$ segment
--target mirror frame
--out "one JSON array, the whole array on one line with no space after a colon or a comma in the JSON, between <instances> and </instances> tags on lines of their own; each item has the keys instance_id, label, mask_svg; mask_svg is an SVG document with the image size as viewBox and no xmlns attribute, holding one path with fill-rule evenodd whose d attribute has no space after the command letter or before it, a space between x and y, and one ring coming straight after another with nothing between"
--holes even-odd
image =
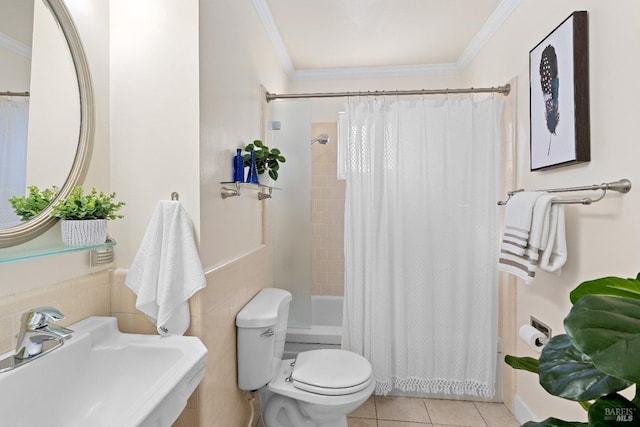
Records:
<instances>
[{"instance_id":1,"label":"mirror frame","mask_svg":"<svg viewBox=\"0 0 640 427\"><path fill-rule=\"evenodd\" d=\"M79 89L80 115L80 128L77 148L74 160L67 178L56 197L49 206L33 218L17 226L0 230L0 248L14 246L28 241L40 235L52 227L58 219L50 216L53 207L59 200L67 197L76 185L84 179L89 166L93 149L95 126L95 119L94 98L91 78L88 64L77 29L69 12L62 0L42 0L58 23L69 48L74 65Z\"/></svg>"}]
</instances>

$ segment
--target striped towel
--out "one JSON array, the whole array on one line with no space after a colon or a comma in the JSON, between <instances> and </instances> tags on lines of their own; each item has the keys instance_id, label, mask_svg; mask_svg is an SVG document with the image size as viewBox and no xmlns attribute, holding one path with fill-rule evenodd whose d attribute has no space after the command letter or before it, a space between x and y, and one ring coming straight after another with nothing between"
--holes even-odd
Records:
<instances>
[{"instance_id":1,"label":"striped towel","mask_svg":"<svg viewBox=\"0 0 640 427\"><path fill-rule=\"evenodd\" d=\"M535 192L527 194L518 200L516 206L505 212L505 229L498 266L498 270L507 272L522 279L529 285L534 279L542 249L548 246L550 227L550 217L552 202L558 197L542 192ZM508 202L507 207L514 201L515 196Z\"/></svg>"},{"instance_id":2,"label":"striped towel","mask_svg":"<svg viewBox=\"0 0 640 427\"><path fill-rule=\"evenodd\" d=\"M506 206L504 222L504 232L501 247L502 252L508 252L520 256L524 255L528 242L531 229L533 210L536 200L543 195L548 193L542 192L517 192L509 200Z\"/></svg>"}]
</instances>

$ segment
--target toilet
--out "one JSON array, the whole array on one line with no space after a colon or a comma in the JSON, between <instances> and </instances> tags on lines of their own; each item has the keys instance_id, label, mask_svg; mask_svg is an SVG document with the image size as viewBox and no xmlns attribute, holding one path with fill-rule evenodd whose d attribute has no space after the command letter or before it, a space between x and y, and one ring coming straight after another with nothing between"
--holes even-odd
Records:
<instances>
[{"instance_id":1,"label":"toilet","mask_svg":"<svg viewBox=\"0 0 640 427\"><path fill-rule=\"evenodd\" d=\"M259 391L264 427L347 427L347 415L366 401L374 390L375 384L371 365L364 357L352 352L336 349L321 349L302 352L294 359L282 360L284 349L289 308L292 297L288 291L275 288L264 288L236 316L237 338L238 385L241 390Z\"/></svg>"}]
</instances>

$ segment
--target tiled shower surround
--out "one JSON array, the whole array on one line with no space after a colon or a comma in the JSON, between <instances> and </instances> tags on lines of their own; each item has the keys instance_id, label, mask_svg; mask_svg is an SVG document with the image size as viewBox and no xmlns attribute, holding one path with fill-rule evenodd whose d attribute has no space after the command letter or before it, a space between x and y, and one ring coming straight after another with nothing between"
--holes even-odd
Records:
<instances>
[{"instance_id":1,"label":"tiled shower surround","mask_svg":"<svg viewBox=\"0 0 640 427\"><path fill-rule=\"evenodd\" d=\"M312 127L312 133L314 137L324 133L329 135L330 141L326 144L315 143L311 146L312 152L312 263L312 285L311 294L316 295L329 295L342 296L344 292L344 257L343 252L344 218L345 180L337 180L337 128L336 123L315 123Z\"/></svg>"}]
</instances>

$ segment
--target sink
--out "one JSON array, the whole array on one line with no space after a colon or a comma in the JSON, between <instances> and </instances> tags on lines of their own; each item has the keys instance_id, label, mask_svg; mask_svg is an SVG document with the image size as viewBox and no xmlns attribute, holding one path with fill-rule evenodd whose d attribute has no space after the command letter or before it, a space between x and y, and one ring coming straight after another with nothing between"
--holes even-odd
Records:
<instances>
[{"instance_id":1,"label":"sink","mask_svg":"<svg viewBox=\"0 0 640 427\"><path fill-rule=\"evenodd\" d=\"M178 417L186 405L187 400L204 377L207 349L197 337L145 335L120 333L115 317L89 317L69 327L75 332L62 346L45 355L9 371L0 373L0 426L94 427L169 427ZM10 356L11 352L0 356L0 360Z\"/></svg>"}]
</instances>

